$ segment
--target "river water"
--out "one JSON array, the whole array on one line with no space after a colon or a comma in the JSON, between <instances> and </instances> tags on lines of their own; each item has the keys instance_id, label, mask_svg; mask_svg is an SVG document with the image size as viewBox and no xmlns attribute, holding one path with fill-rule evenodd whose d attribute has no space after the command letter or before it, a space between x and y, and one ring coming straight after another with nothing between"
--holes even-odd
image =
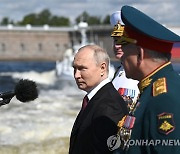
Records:
<instances>
[{"instance_id":1,"label":"river water","mask_svg":"<svg viewBox=\"0 0 180 154\"><path fill-rule=\"evenodd\" d=\"M0 107L0 154L59 154L68 153L69 139L70 134L73 123L77 114L80 109L81 103L84 93L78 89L75 84L74 80L62 80L57 78L55 72L55 63L51 62L0 62L0 92L10 91L13 90L15 85L21 78L34 80L37 84L39 92L39 98L31 102L25 103L21 103L14 97L10 103L6 105Z\"/></svg>"},{"instance_id":2,"label":"river water","mask_svg":"<svg viewBox=\"0 0 180 154\"><path fill-rule=\"evenodd\" d=\"M67 154L69 145L69 138L72 127L76 116L80 109L82 99L85 93L78 89L75 84L74 80L60 79L56 77L55 68L55 62L0 62L0 92L10 91L14 89L15 84L21 79L29 79L34 80L37 84L39 92L39 97L35 100L31 102L25 103L21 103L14 97L10 103L6 105L0 107L0 154ZM180 73L180 64L174 64L174 68ZM114 64L116 67L117 63Z\"/></svg>"}]
</instances>

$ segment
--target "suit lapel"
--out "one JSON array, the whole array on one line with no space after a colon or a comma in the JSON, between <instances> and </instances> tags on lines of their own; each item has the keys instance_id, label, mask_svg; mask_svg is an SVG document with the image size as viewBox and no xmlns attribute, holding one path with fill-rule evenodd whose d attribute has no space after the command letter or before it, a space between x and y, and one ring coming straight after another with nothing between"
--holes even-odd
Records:
<instances>
[{"instance_id":1,"label":"suit lapel","mask_svg":"<svg viewBox=\"0 0 180 154\"><path fill-rule=\"evenodd\" d=\"M71 137L73 138L73 142L75 141L76 135L78 132L78 130L80 127L87 119L86 119L89 113L94 111L94 107L95 109L96 107L97 106L99 101L97 101L99 98L100 97L103 95L104 91L105 91L110 88L111 88L111 84L109 83L107 84L100 89L93 97L88 103L88 104L85 110L83 111L81 110L78 115L76 119L71 133Z\"/></svg>"},{"instance_id":2,"label":"suit lapel","mask_svg":"<svg viewBox=\"0 0 180 154\"><path fill-rule=\"evenodd\" d=\"M94 111L95 113L95 109L99 104L99 99L105 95L106 91L112 89L113 86L112 83L109 83L107 84L100 89L92 98L89 102L85 110L83 111L81 110L78 115L74 123L74 125L72 129L70 141L70 150L69 148L70 154L73 150L74 146L76 143L78 138L78 134L80 130L79 129L83 124L85 128L88 127L89 123L91 123L92 118L93 114ZM87 126L86 125L86 121L87 122Z\"/></svg>"}]
</instances>

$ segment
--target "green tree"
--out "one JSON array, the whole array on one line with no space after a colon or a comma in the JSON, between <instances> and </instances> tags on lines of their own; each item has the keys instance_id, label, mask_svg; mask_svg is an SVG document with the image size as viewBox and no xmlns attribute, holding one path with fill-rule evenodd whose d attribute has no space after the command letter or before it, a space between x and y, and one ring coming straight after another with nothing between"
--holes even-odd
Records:
<instances>
[{"instance_id":1,"label":"green tree","mask_svg":"<svg viewBox=\"0 0 180 154\"><path fill-rule=\"evenodd\" d=\"M49 24L50 20L51 20L51 16L52 16L50 11L48 9L44 9L44 10L40 12L37 16L37 24L40 25Z\"/></svg>"},{"instance_id":2,"label":"green tree","mask_svg":"<svg viewBox=\"0 0 180 154\"><path fill-rule=\"evenodd\" d=\"M52 17L49 22L49 25L52 26L69 26L70 24L70 23L69 19L64 17L52 16Z\"/></svg>"},{"instance_id":3,"label":"green tree","mask_svg":"<svg viewBox=\"0 0 180 154\"><path fill-rule=\"evenodd\" d=\"M77 24L81 21L87 22L89 25L97 25L101 24L101 21L99 17L94 16L90 16L87 12L83 12L82 14L78 16L75 20L76 20L76 24Z\"/></svg>"},{"instance_id":4,"label":"green tree","mask_svg":"<svg viewBox=\"0 0 180 154\"><path fill-rule=\"evenodd\" d=\"M37 21L36 13L35 15L34 13L32 14L27 15L23 18L24 19L17 24L21 25L28 25L26 24L36 25Z\"/></svg>"},{"instance_id":5,"label":"green tree","mask_svg":"<svg viewBox=\"0 0 180 154\"><path fill-rule=\"evenodd\" d=\"M35 14L36 13L30 14L25 16L22 21L17 24L21 25L25 25L29 24L34 25L44 25L46 24L52 26L69 26L70 24L70 22L68 18L64 17L53 16L49 10L47 9L45 9L40 12L41 13Z\"/></svg>"},{"instance_id":6,"label":"green tree","mask_svg":"<svg viewBox=\"0 0 180 154\"><path fill-rule=\"evenodd\" d=\"M110 15L107 15L102 22L102 24L107 25L111 24L110 23Z\"/></svg>"},{"instance_id":7,"label":"green tree","mask_svg":"<svg viewBox=\"0 0 180 154\"><path fill-rule=\"evenodd\" d=\"M44 9L39 13L31 13L25 16L24 16L23 20L16 23L14 24L19 25L28 25L26 24L41 26L46 24L50 26L70 26L71 23L70 22L69 18L61 16L53 15L51 13L48 9ZM96 25L105 24L109 24L109 21L110 17L108 14L101 22L101 18L96 16L91 16L85 11L81 14L75 19L77 25L80 21L82 21L87 22L89 26L90 25ZM13 24L13 21L10 21L8 17L4 17L1 22L1 25Z\"/></svg>"},{"instance_id":8,"label":"green tree","mask_svg":"<svg viewBox=\"0 0 180 154\"><path fill-rule=\"evenodd\" d=\"M8 17L4 17L1 22L1 25L8 25L10 22Z\"/></svg>"},{"instance_id":9,"label":"green tree","mask_svg":"<svg viewBox=\"0 0 180 154\"><path fill-rule=\"evenodd\" d=\"M76 20L76 24L77 24L81 21L88 22L89 15L85 10L83 13L78 16L75 20Z\"/></svg>"},{"instance_id":10,"label":"green tree","mask_svg":"<svg viewBox=\"0 0 180 154\"><path fill-rule=\"evenodd\" d=\"M89 25L100 25L101 23L101 19L98 17L94 16L90 16L87 22L88 22Z\"/></svg>"}]
</instances>

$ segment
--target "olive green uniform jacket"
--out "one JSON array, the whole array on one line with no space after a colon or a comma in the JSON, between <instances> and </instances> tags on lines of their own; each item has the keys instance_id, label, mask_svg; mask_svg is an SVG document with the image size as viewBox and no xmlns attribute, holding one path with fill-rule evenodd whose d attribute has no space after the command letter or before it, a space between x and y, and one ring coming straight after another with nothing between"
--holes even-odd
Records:
<instances>
[{"instance_id":1,"label":"olive green uniform jacket","mask_svg":"<svg viewBox=\"0 0 180 154\"><path fill-rule=\"evenodd\" d=\"M180 154L180 76L174 71L170 62L168 62L160 67L150 74L150 75L140 82L139 86L141 93L139 101L139 105L136 110L134 115L136 119L132 132L131 138L129 142L130 147L126 153L131 154L155 154L159 153L166 154Z\"/></svg>"}]
</instances>

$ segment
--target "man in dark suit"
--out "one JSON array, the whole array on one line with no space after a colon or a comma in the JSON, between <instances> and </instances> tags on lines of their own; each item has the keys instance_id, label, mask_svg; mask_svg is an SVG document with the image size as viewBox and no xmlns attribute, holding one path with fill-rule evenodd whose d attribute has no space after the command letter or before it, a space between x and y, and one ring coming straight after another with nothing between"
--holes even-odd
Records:
<instances>
[{"instance_id":1,"label":"man in dark suit","mask_svg":"<svg viewBox=\"0 0 180 154\"><path fill-rule=\"evenodd\" d=\"M122 98L113 86L108 77L109 57L106 51L100 47L96 45L88 45L79 49L79 50L75 56L73 63L74 71L74 77L76 81L78 88L87 92L88 102L87 106L82 108L78 115L76 119L71 133L70 142L69 154L105 154L112 153L111 148L109 151L108 144L108 139L112 136L117 133L117 128L118 120L119 122L126 113L127 115L127 110L126 105Z\"/></svg>"}]
</instances>

